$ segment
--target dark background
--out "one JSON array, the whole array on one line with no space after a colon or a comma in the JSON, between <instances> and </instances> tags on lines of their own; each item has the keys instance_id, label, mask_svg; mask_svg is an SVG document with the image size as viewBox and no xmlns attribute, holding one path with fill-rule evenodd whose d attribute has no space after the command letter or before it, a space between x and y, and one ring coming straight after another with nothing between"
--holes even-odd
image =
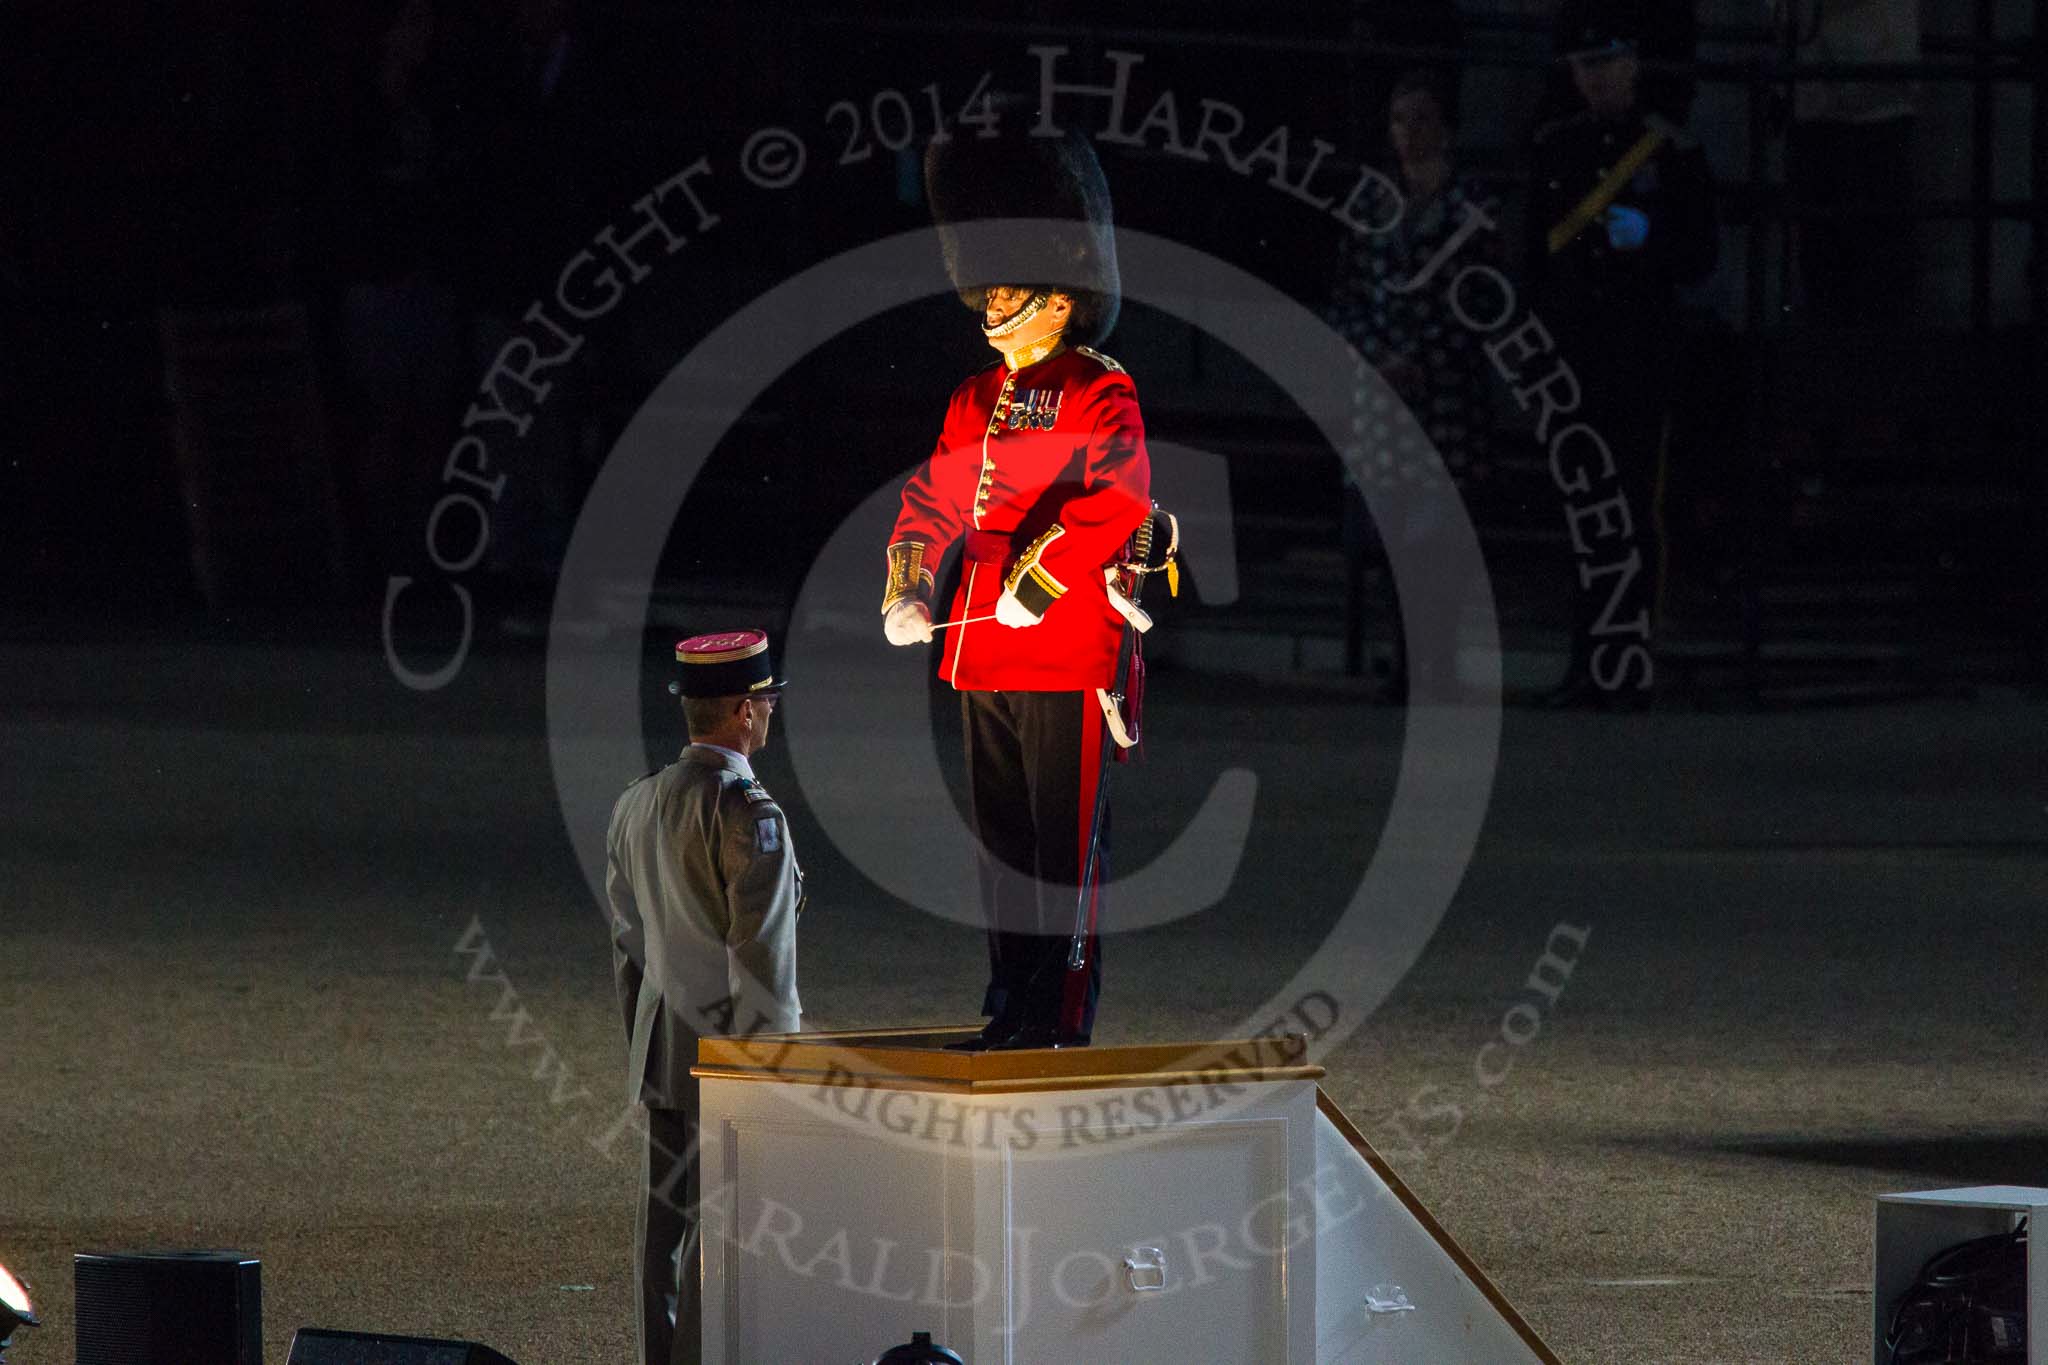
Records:
<instances>
[{"instance_id":1,"label":"dark background","mask_svg":"<svg viewBox=\"0 0 2048 1365\"><path fill-rule=\"evenodd\" d=\"M499 467L511 476L477 588L510 614L545 603L580 494L623 422L688 348L747 298L844 248L925 223L913 172L884 149L855 166L831 165L848 127L828 106L900 90L924 130L930 82L953 110L986 72L994 89L1035 87L1034 41L1068 45L1061 74L1105 80L1104 50L1140 51L1130 119L1171 87L1191 131L1203 96L1237 103L1253 141L1285 123L1297 174L1315 136L1336 146L1317 184L1343 187L1359 163L1389 166L1380 112L1393 73L1435 58L1463 71L1463 159L1500 193L1517 243L1530 131L1559 100L1544 5L1305 4L1283 21L1248 6L1053 7L1025 17L995 6L906 7L860 21L782 5L442 4L15 7L5 59L6 181L0 192L6 371L0 565L18 609L73 624L109 611L150 620L323 619L376 605L391 571L417 571L441 459L505 329L598 229L630 222L632 201L702 155L728 220L627 292ZM2036 47L2028 4L1984 3L1929 14L1913 179L1886 202L1832 203L1792 172L1782 30L1744 4L1705 7L1694 121L1720 181L1721 269L1684 300L1673 499L1674 620L1716 641L1750 694L1767 685L1758 655L1828 641L1886 645L1941 664L1952 626L1989 647L2007 676L2038 676L2042 485L2028 442L2038 417L2040 284L2032 245ZM927 446L938 392L980 362L977 345L939 301L885 317L790 380L726 441L693 527L733 529L671 555L669 574L683 580L745 553L754 576L794 581L823 528ZM1134 315L1109 345L1144 375L1151 429L1230 457L1250 606L1311 635L1337 628L1294 609L1336 594L1337 463L1262 379L1189 324ZM1159 153L1102 146L1120 221L1212 252L1318 308L1332 285L1339 225L1251 176ZM1563 537L1558 498L1502 391L1495 444L1502 476L1468 495L1511 623L1551 624ZM1812 316L1793 257L1800 217L1877 218L1913 257L1909 294L1847 330ZM224 366L229 388L298 398L236 426L178 387L179 328L283 308L282 330ZM756 191L734 169L747 133L774 122L806 136L812 163L792 190ZM397 111L377 84L393 47L416 50Z\"/></svg>"},{"instance_id":2,"label":"dark background","mask_svg":"<svg viewBox=\"0 0 2048 1365\"><path fill-rule=\"evenodd\" d=\"M374 93L401 5L11 5L0 23L0 1044L0 1256L28 1280L48 1325L15 1348L26 1365L69 1358L69 1255L88 1246L245 1245L264 1256L270 1357L304 1324L480 1337L527 1361L617 1361L627 1349L632 1162L593 1150L623 1063L603 932L567 838L549 761L542 651L553 619L644 650L650 763L681 738L660 684L677 633L744 620L780 628L815 547L855 501L929 449L943 397L985 352L951 297L893 310L796 365L729 434L677 520L647 620L554 595L582 491L659 379L746 301L838 251L927 221L889 157L838 168L830 105L895 90L1034 84L1031 42L1068 44L1076 72L1106 78L1105 50L1143 51L1133 106L1160 88L1239 103L1253 136L1278 125L1381 165L1380 98L1392 73L1451 50L1464 67L1464 160L1498 187L1518 241L1531 133L1553 79L1547 5L1242 5L896 6L883 21L763 4L492 5L438 3L400 119ZM2043 1184L2044 652L2039 3L1927 5L1911 184L1854 212L1891 225L1914 263L1905 289L1855 326L1815 317L1789 223L1835 213L1788 157L1783 41L1749 3L1702 4L1697 128L1720 181L1721 267L1686 298L1670 607L1656 709L1626 716L1508 708L1485 836L1436 940L1368 1027L1326 1057L1330 1089L1567 1360L1788 1363L1867 1358L1871 1196L1965 1182ZM1106 348L1139 376L1149 430L1228 460L1240 597L1159 605L1152 761L1119 790L1119 846L1133 862L1169 842L1222 768L1259 772L1259 822L1238 879L1212 911L1108 946L1105 1041L1233 1034L1314 947L1380 822L1405 723L1346 670L1346 629L1363 615L1376 661L1384 618L1348 597L1338 461L1259 374L1190 325L1133 307ZM711 157L724 221L627 292L518 443L493 443L509 479L478 566L472 654L440 692L405 689L385 661L379 610L391 575L431 572L422 541L449 446L503 330L582 244L697 156ZM816 887L804 932L805 1005L823 1026L959 1020L978 997L979 936L881 894L813 822L788 753L763 755ZM1339 228L1329 217L1221 168L1103 147L1120 222L1214 252L1315 308L1328 296ZM1567 620L1564 504L1502 393L1495 481L1467 499L1492 573L1511 703L1556 678ZM1592 925L1585 961L1505 1089L1477 1094L1471 1070L1555 924ZM539 1031L601 1099L565 1118L451 948L482 923ZM745 137L768 123L803 131L813 163L790 191L751 190L732 169ZM401 652L421 667L445 658L453 620L408 616ZM1425 1085L1465 1107L1456 1127L1412 1112ZM564 22L571 39L547 99L532 97Z\"/></svg>"}]
</instances>

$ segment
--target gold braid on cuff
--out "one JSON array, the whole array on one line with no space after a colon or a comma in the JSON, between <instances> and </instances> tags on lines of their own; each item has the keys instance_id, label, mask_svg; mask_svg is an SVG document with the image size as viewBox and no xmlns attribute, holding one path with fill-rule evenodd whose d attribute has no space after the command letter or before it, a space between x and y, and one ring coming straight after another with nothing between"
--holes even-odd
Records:
<instances>
[{"instance_id":1,"label":"gold braid on cuff","mask_svg":"<svg viewBox=\"0 0 2048 1365\"><path fill-rule=\"evenodd\" d=\"M1042 564L1042 556L1053 541L1065 534L1063 526L1055 524L1031 543L1005 576L1005 588L1036 615L1043 615L1044 611L1067 592L1067 587L1051 574Z\"/></svg>"},{"instance_id":2,"label":"gold braid on cuff","mask_svg":"<svg viewBox=\"0 0 2048 1365\"><path fill-rule=\"evenodd\" d=\"M905 541L890 545L887 550L888 573L881 613L886 614L900 601L911 599L928 604L934 590L934 574L924 565L925 543L918 541Z\"/></svg>"}]
</instances>

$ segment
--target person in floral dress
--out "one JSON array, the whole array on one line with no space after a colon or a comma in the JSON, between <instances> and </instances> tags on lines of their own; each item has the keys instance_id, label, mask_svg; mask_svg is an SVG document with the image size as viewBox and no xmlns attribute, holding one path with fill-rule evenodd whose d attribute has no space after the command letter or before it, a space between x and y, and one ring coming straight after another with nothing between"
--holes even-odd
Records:
<instances>
[{"instance_id":1,"label":"person in floral dress","mask_svg":"<svg viewBox=\"0 0 2048 1365\"><path fill-rule=\"evenodd\" d=\"M1394 422L1394 402L1360 370L1352 412L1353 457L1345 491L1345 542L1351 564L1361 565L1376 543L1398 542L1430 552L1464 487L1485 478L1492 421L1481 338L1454 313L1447 287L1460 269L1473 264L1499 265L1498 202L1454 164L1454 78L1440 71L1417 70L1396 81L1389 100L1388 131L1399 171L1402 200L1357 215L1365 223L1397 222L1384 232L1350 232L1343 241L1329 320L1408 409L1441 459L1441 466L1413 444L1412 427ZM1433 581L1444 576L1433 573L1410 585L1410 601L1393 603L1392 660L1385 690L1388 701L1406 701L1412 680L1426 677L1434 694L1456 694L1457 621L1465 584ZM1358 484L1369 482L1382 515L1377 525Z\"/></svg>"}]
</instances>

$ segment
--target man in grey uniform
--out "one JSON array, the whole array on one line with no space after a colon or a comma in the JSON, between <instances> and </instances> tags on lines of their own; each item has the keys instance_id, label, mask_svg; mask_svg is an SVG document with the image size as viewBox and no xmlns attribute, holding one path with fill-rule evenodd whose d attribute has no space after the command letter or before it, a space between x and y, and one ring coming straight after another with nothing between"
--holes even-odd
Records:
<instances>
[{"instance_id":1,"label":"man in grey uniform","mask_svg":"<svg viewBox=\"0 0 2048 1365\"><path fill-rule=\"evenodd\" d=\"M698 1091L691 1072L699 1036L795 1032L802 1018L796 983L795 932L804 886L784 814L754 776L748 759L765 745L782 681L774 676L766 633L745 631L695 637L677 645L682 702L691 740L676 762L631 784L615 805L609 829L607 878L617 987L629 1039L629 1101L640 1106L648 1142L635 1233L640 1365L695 1365L700 1360L701 1294L698 1235Z\"/></svg>"}]
</instances>

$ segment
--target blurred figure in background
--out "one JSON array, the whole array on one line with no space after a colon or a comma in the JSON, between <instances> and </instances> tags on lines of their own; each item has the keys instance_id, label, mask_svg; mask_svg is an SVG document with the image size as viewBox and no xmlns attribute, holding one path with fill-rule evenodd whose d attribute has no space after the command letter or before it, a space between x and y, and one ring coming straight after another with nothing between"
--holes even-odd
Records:
<instances>
[{"instance_id":1,"label":"blurred figure in background","mask_svg":"<svg viewBox=\"0 0 2048 1365\"><path fill-rule=\"evenodd\" d=\"M460 350L456 295L449 277L455 234L448 184L455 159L449 112L435 59L444 40L434 0L399 0L371 30L350 90L347 124L327 195L328 256L339 283L339 329L346 393L339 409L344 450L339 481L359 576L374 592L417 543L424 499L439 469L458 395Z\"/></svg>"},{"instance_id":2,"label":"blurred figure in background","mask_svg":"<svg viewBox=\"0 0 2048 1365\"><path fill-rule=\"evenodd\" d=\"M1460 487L1485 477L1491 423L1479 337L1455 318L1445 288L1447 251L1461 264L1498 263L1497 205L1478 182L1455 167L1456 74L1438 69L1415 69L1396 79L1387 108L1387 129L1407 204L1395 228L1381 234L1345 236L1329 316L1332 324L1407 406L1442 459L1441 471L1420 449L1405 448L1391 407L1361 371L1354 393L1352 432L1389 524L1376 524L1357 482L1347 479L1344 498L1344 534L1353 603L1362 601L1364 562L1384 537L1427 552L1442 534ZM1438 696L1455 692L1458 620L1466 584L1414 585L1428 600L1390 598L1391 660L1381 699L1397 704L1406 701L1412 680L1425 680Z\"/></svg>"},{"instance_id":3,"label":"blurred figure in background","mask_svg":"<svg viewBox=\"0 0 2048 1365\"><path fill-rule=\"evenodd\" d=\"M1579 27L1567 36L1564 54L1581 101L1579 112L1538 129L1530 223L1532 272L1539 286L1542 314L1579 382L1582 402L1575 413L1604 443L1573 454L1588 483L1574 495L1574 507L1606 507L1595 522L1572 521L1575 605L1570 658L1563 683L1546 699L1552 705L1627 705L1646 703L1655 680L1650 641L1663 575L1662 499L1672 400L1677 390L1677 290L1712 273L1718 249L1711 180L1705 157L1683 127L1644 103L1639 52L1642 7L1622 0L1587 1Z\"/></svg>"},{"instance_id":4,"label":"blurred figure in background","mask_svg":"<svg viewBox=\"0 0 2048 1365\"><path fill-rule=\"evenodd\" d=\"M475 378L487 374L504 345L522 331L525 309L552 288L563 265L604 220L596 207L615 149L606 138L599 111L605 77L591 20L577 0L510 0L471 35L466 91L462 297L469 320L469 361ZM515 602L549 594L597 457L591 407L596 343L548 373L550 393L539 402L509 383L497 386L493 398L534 422L508 450L507 481L495 512L488 567ZM516 607L500 624L519 633L538 632L541 618Z\"/></svg>"},{"instance_id":5,"label":"blurred figure in background","mask_svg":"<svg viewBox=\"0 0 2048 1365\"><path fill-rule=\"evenodd\" d=\"M1790 148L1794 197L1823 209L1885 206L1913 202L1911 146L1918 91L1912 82L1891 79L1866 82L1801 82L1794 89ZM1843 217L1808 220L1797 225L1797 259L1812 322L1853 326L1893 318L1911 296L1915 270L1915 229L1909 220ZM1774 0L1782 21L1792 25L1801 62L1860 63L1914 62L1922 56L1919 0Z\"/></svg>"}]
</instances>

